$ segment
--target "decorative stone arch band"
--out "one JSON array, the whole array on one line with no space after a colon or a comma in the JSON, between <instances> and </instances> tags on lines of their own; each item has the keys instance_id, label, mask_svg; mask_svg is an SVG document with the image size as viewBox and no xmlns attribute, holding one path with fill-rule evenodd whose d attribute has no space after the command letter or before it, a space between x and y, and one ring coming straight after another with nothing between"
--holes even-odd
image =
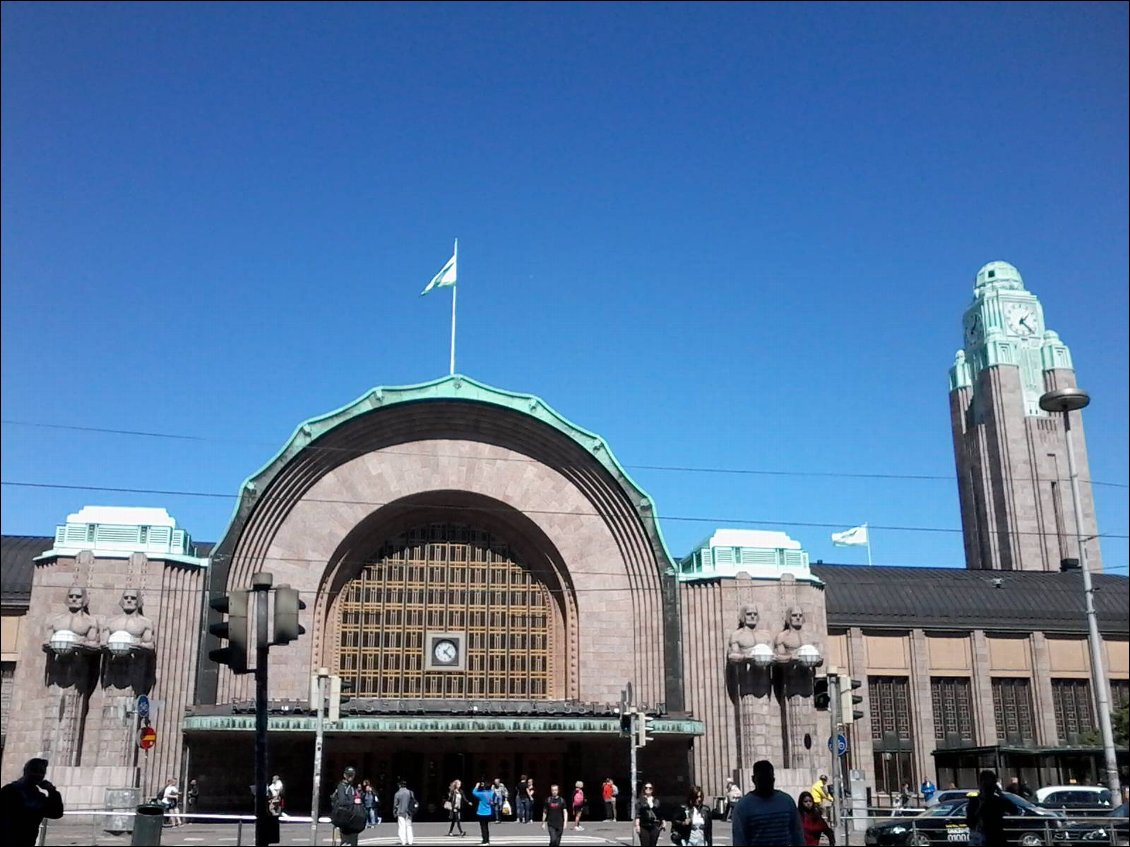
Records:
<instances>
[{"instance_id":1,"label":"decorative stone arch band","mask_svg":"<svg viewBox=\"0 0 1130 847\"><path fill-rule=\"evenodd\" d=\"M682 709L681 659L678 648L678 601L673 565L657 526L652 502L625 474L599 438L567 422L537 398L498 391L458 375L417 387L373 390L348 407L300 426L289 443L265 468L248 481L230 526L214 552L209 591L214 597L248 584L253 573L269 569L277 581L319 595L303 623L313 633L328 621L332 594L395 527L399 511L405 524L445 511L461 520L499 524L518 547L525 550L549 587L561 590L567 668L563 684L567 697L614 702L625 679L635 680L641 699ZM287 653L288 669L280 676L278 697L304 698L309 670L330 648L327 637L296 642ZM198 666L198 703L230 702L247 697L249 681L232 677L205 659ZM578 657L602 657L585 668Z\"/></svg>"}]
</instances>

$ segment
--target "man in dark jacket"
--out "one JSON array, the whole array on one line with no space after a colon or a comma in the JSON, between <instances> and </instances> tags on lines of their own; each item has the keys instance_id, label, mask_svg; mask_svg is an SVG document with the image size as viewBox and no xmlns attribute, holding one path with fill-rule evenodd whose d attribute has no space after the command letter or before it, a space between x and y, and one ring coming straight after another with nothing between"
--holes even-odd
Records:
<instances>
[{"instance_id":1,"label":"man in dark jacket","mask_svg":"<svg viewBox=\"0 0 1130 847\"><path fill-rule=\"evenodd\" d=\"M1001 796L996 771L987 769L980 772L978 794L969 800L966 809L966 822L969 829L969 844L974 845L996 845L1005 843L1004 818L1011 812L1011 805Z\"/></svg>"},{"instance_id":2,"label":"man in dark jacket","mask_svg":"<svg viewBox=\"0 0 1130 847\"><path fill-rule=\"evenodd\" d=\"M340 844L355 847L358 843L358 834L364 830L367 822L367 817L362 801L361 793L354 784L355 770L352 766L344 769L342 780L334 791L331 802L331 821L341 834Z\"/></svg>"},{"instance_id":3,"label":"man in dark jacket","mask_svg":"<svg viewBox=\"0 0 1130 847\"><path fill-rule=\"evenodd\" d=\"M36 845L40 826L44 818L58 819L63 816L64 810L61 796L54 786L45 779L48 763L46 759L34 758L25 763L22 777L0 789L0 827L7 835L5 843L19 847Z\"/></svg>"}]
</instances>

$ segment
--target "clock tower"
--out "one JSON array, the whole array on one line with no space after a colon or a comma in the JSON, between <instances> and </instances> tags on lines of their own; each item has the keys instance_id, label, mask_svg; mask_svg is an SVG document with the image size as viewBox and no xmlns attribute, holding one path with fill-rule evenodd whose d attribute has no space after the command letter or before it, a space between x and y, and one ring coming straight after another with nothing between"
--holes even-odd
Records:
<instances>
[{"instance_id":1,"label":"clock tower","mask_svg":"<svg viewBox=\"0 0 1130 847\"><path fill-rule=\"evenodd\" d=\"M1052 571L1078 566L1080 553L1072 503L1062 417L1039 409L1039 396L1054 389L1076 386L1069 349L1045 323L1042 307L1035 295L1025 289L1021 275L1014 266L1000 261L986 264L977 274L972 300L963 317L964 342L949 373L951 419L967 568L971 569ZM1077 464L1088 566L1093 570L1102 570L1083 425L1077 414L1070 427Z\"/></svg>"}]
</instances>

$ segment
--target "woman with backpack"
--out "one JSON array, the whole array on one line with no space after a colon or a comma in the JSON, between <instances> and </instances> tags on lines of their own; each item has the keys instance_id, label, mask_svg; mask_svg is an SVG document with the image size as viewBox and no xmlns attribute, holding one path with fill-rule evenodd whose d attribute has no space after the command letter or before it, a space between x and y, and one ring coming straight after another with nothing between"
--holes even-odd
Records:
<instances>
[{"instance_id":1,"label":"woman with backpack","mask_svg":"<svg viewBox=\"0 0 1130 847\"><path fill-rule=\"evenodd\" d=\"M572 811L574 819L574 831L583 831L581 824L581 820L586 801L583 789L584 785L582 781L577 781L572 799Z\"/></svg>"},{"instance_id":2,"label":"woman with backpack","mask_svg":"<svg viewBox=\"0 0 1130 847\"><path fill-rule=\"evenodd\" d=\"M354 767L346 767L343 772L343 777L333 794L331 802L331 822L339 831L341 844L355 847L358 843L358 835L366 828L367 818L358 787L354 785L355 773Z\"/></svg>"}]
</instances>

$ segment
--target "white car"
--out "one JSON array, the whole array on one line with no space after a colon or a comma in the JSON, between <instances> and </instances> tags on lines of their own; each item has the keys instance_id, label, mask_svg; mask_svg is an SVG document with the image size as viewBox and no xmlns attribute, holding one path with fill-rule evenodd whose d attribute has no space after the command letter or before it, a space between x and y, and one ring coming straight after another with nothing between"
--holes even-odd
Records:
<instances>
[{"instance_id":1,"label":"white car","mask_svg":"<svg viewBox=\"0 0 1130 847\"><path fill-rule=\"evenodd\" d=\"M1069 785L1049 786L1038 789L1035 794L1035 803L1044 808L1062 810L1077 813L1091 811L1098 813L1108 811L1115 806L1111 790L1101 786Z\"/></svg>"}]
</instances>

